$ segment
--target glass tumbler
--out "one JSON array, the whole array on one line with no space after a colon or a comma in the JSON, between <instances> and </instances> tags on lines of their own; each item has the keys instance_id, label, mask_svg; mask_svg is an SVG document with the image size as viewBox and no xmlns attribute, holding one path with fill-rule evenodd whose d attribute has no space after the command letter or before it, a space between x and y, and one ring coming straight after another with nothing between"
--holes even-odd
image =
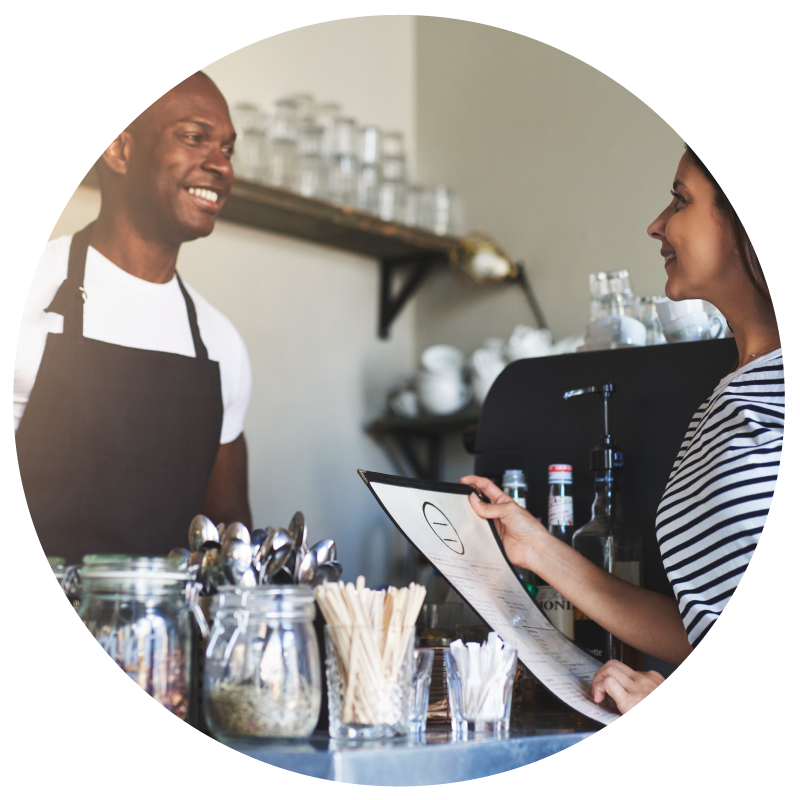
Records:
<instances>
[{"instance_id":1,"label":"glass tumbler","mask_svg":"<svg viewBox=\"0 0 800 800\"><path fill-rule=\"evenodd\" d=\"M326 657L326 673L328 689L329 732L331 738L357 740L379 739L405 735L408 730L409 700L414 670L413 649L415 628L411 626L379 627L327 625L325 629Z\"/></svg>"},{"instance_id":2,"label":"glass tumbler","mask_svg":"<svg viewBox=\"0 0 800 800\"><path fill-rule=\"evenodd\" d=\"M206 723L213 736L222 741L254 738L289 737L306 737L313 732L319 716L321 697L321 680L319 650L313 623L315 615L314 599L310 587L302 585L261 585L247 591L231 586L222 587L212 601L213 628L206 652L203 695Z\"/></svg>"},{"instance_id":3,"label":"glass tumbler","mask_svg":"<svg viewBox=\"0 0 800 800\"><path fill-rule=\"evenodd\" d=\"M424 733L426 729L434 653L433 649L414 649L413 654L413 672L409 700L409 711L408 726L410 735Z\"/></svg>"},{"instance_id":4,"label":"glass tumbler","mask_svg":"<svg viewBox=\"0 0 800 800\"><path fill-rule=\"evenodd\" d=\"M482 680L475 680L461 674L456 658L451 650L446 650L444 654L449 698L452 730L460 735L472 732L507 733L509 728L514 678L516 674L517 655L515 650L507 647L502 649L504 670L495 672Z\"/></svg>"},{"instance_id":5,"label":"glass tumbler","mask_svg":"<svg viewBox=\"0 0 800 800\"><path fill-rule=\"evenodd\" d=\"M655 301L661 298L657 296L646 296L644 297L638 297L636 301L636 313L637 319L645 325L646 331L646 345L655 345L666 344L666 340L656 308Z\"/></svg>"},{"instance_id":6,"label":"glass tumbler","mask_svg":"<svg viewBox=\"0 0 800 800\"><path fill-rule=\"evenodd\" d=\"M321 196L324 187L326 178L324 161L322 155L322 138L324 131L322 126L306 124L301 127L298 146L299 152L297 179L297 190L302 196L312 197Z\"/></svg>"}]
</instances>

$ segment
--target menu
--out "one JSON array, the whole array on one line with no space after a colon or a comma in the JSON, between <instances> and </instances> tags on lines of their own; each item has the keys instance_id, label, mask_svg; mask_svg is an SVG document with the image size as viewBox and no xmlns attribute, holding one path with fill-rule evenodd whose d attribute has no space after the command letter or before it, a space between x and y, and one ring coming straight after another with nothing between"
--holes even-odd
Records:
<instances>
[{"instance_id":1,"label":"menu","mask_svg":"<svg viewBox=\"0 0 800 800\"><path fill-rule=\"evenodd\" d=\"M475 513L467 498L473 490L463 485L403 478L358 470L361 476L392 521L413 545L417 547L482 619L508 644L516 648L519 658L550 691L577 711L606 725L619 716L604 704L596 704L591 696L591 680L602 664L584 652L552 626L521 583L504 554L491 522L483 519Z\"/></svg>"}]
</instances>

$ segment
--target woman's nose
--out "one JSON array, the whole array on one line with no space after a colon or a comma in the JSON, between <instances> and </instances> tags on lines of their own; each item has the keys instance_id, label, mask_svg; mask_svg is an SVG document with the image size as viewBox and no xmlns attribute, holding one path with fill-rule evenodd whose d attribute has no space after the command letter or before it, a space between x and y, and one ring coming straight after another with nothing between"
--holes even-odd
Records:
<instances>
[{"instance_id":1,"label":"woman's nose","mask_svg":"<svg viewBox=\"0 0 800 800\"><path fill-rule=\"evenodd\" d=\"M660 240L665 239L665 226L669 210L669 206L647 227L647 232L650 237Z\"/></svg>"}]
</instances>

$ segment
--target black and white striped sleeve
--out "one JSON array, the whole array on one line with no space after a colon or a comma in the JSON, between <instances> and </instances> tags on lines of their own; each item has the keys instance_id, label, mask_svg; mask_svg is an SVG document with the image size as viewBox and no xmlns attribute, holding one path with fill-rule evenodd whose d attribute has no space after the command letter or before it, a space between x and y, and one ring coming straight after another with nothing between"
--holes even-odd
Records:
<instances>
[{"instance_id":1,"label":"black and white striped sleeve","mask_svg":"<svg viewBox=\"0 0 800 800\"><path fill-rule=\"evenodd\" d=\"M664 565L692 646L699 642L723 610L748 565L765 522L773 494L781 455L784 421L784 387L782 354L778 350L751 363L722 381L709 399L696 412L679 452L657 513L656 533Z\"/></svg>"}]
</instances>

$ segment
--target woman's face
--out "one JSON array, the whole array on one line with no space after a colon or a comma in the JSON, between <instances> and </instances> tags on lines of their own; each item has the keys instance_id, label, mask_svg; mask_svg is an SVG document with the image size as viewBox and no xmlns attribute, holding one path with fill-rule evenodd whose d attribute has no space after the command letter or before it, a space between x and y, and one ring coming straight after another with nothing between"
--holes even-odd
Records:
<instances>
[{"instance_id":1,"label":"woman's face","mask_svg":"<svg viewBox=\"0 0 800 800\"><path fill-rule=\"evenodd\" d=\"M704 299L712 303L729 289L734 272L739 276L744 275L735 248L732 228L715 205L715 189L688 154L684 154L680 161L673 186L671 203L648 228L648 234L661 242L661 254L665 259L667 278L665 293L671 300Z\"/></svg>"}]
</instances>

